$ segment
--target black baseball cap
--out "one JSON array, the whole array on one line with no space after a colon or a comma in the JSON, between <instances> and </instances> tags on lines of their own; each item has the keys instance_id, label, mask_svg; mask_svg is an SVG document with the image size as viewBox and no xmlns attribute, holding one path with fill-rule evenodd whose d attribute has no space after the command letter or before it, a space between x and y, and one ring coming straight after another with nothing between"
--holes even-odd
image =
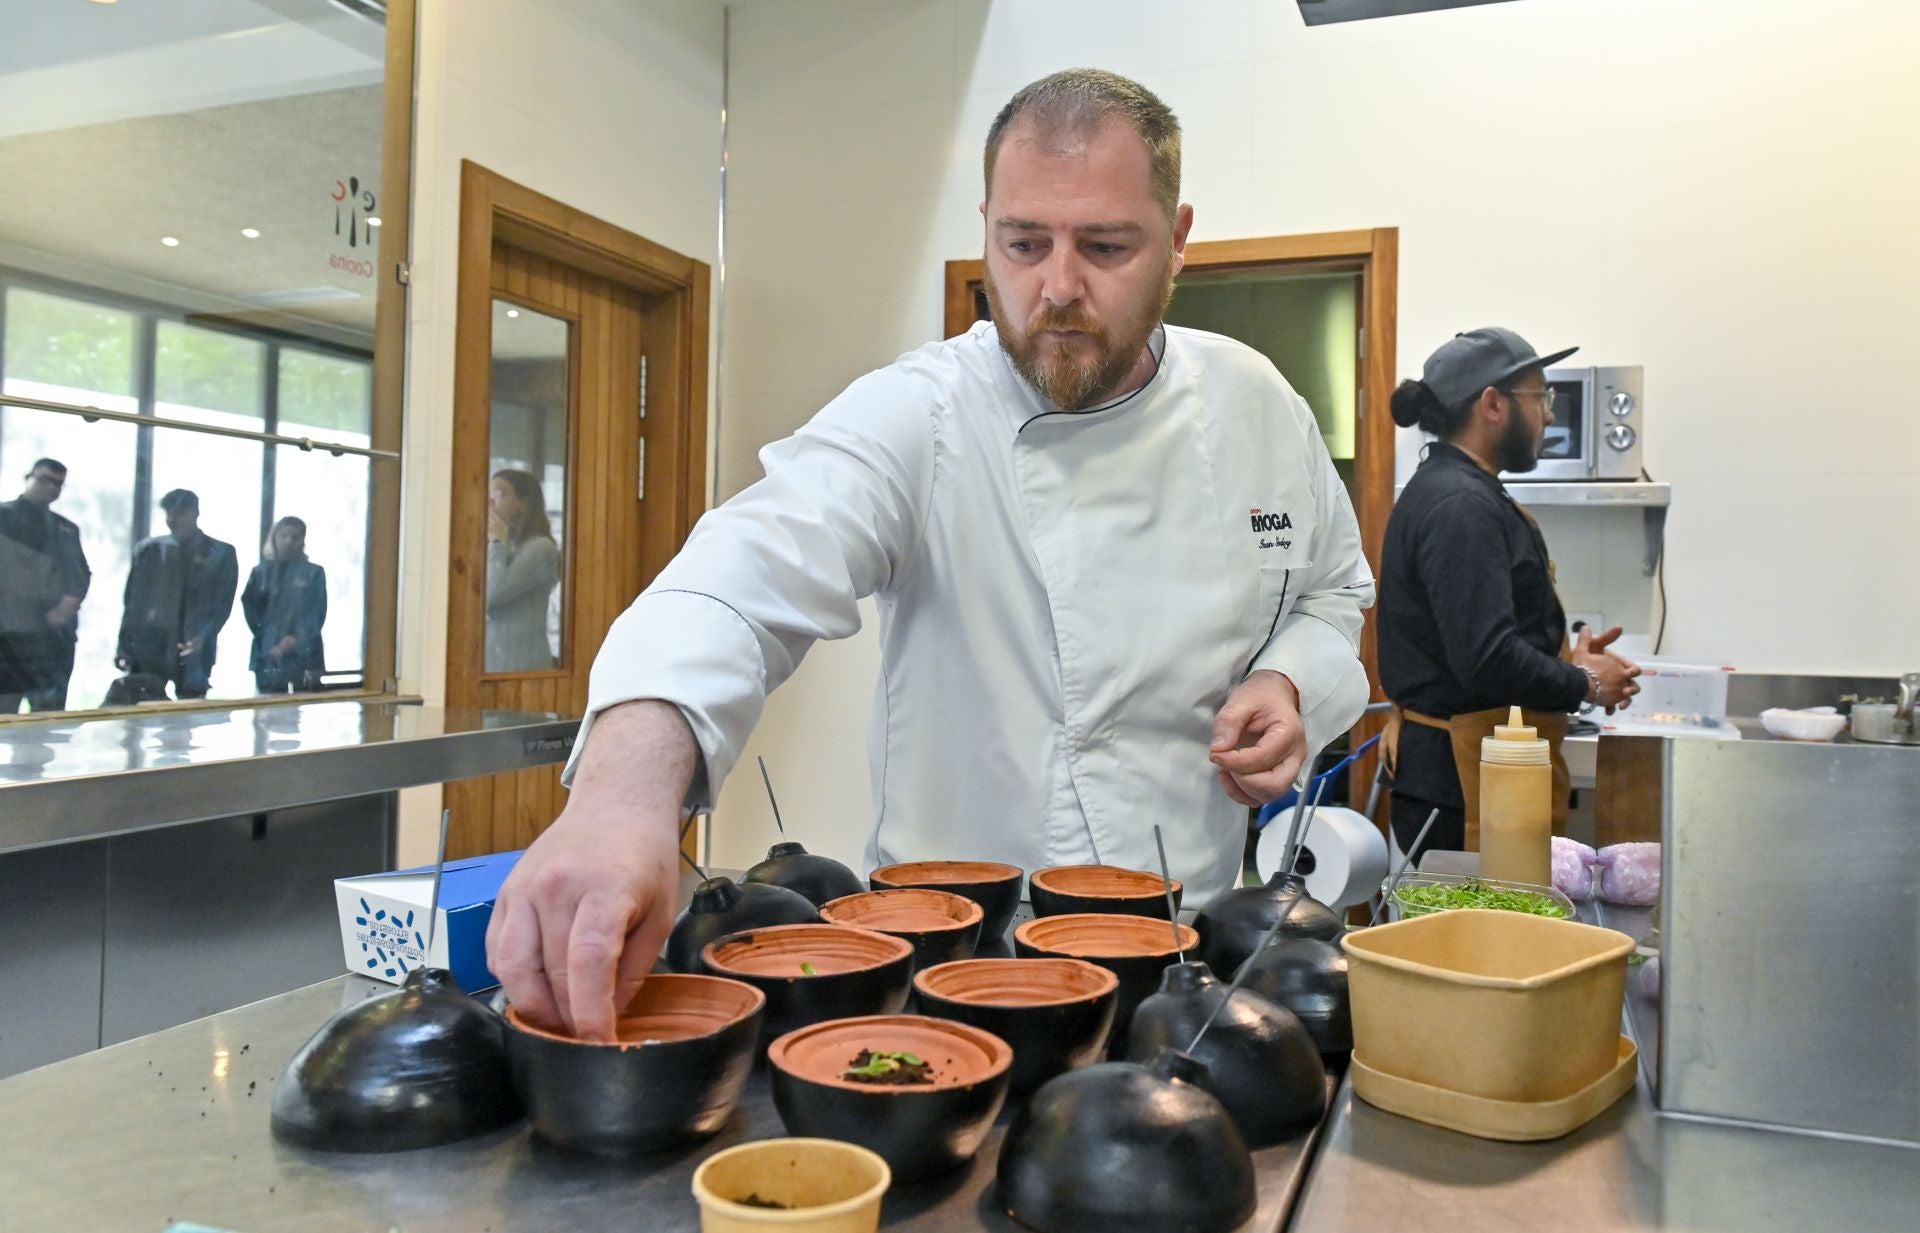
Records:
<instances>
[{"instance_id":1,"label":"black baseball cap","mask_svg":"<svg viewBox=\"0 0 1920 1233\"><path fill-rule=\"evenodd\" d=\"M1422 380L1445 408L1456 408L1481 394L1487 387L1500 385L1528 368L1551 366L1576 352L1579 347L1570 347L1541 357L1527 341L1513 331L1497 327L1485 327L1460 333L1436 350L1424 363Z\"/></svg>"}]
</instances>

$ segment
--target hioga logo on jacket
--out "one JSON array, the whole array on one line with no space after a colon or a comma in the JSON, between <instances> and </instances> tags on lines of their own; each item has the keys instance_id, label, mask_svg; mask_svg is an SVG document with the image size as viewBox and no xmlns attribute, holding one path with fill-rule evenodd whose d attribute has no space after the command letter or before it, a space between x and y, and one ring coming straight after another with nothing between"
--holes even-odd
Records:
<instances>
[{"instance_id":1,"label":"hioga logo on jacket","mask_svg":"<svg viewBox=\"0 0 1920 1233\"><path fill-rule=\"evenodd\" d=\"M1271 513L1263 513L1260 508L1250 508L1251 531L1257 534L1293 530L1293 525L1289 512ZM1261 539L1260 548L1279 548L1284 550L1291 549L1293 541L1289 538L1276 540Z\"/></svg>"}]
</instances>

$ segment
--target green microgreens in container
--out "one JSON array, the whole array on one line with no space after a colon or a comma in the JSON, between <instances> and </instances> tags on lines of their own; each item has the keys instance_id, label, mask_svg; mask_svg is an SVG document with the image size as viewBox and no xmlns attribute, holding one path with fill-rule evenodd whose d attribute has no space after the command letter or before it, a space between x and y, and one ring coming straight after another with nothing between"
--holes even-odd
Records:
<instances>
[{"instance_id":1,"label":"green microgreens in container","mask_svg":"<svg viewBox=\"0 0 1920 1233\"><path fill-rule=\"evenodd\" d=\"M1494 886L1476 879L1471 879L1458 885L1439 883L1402 885L1395 891L1394 898L1405 916L1422 915L1444 910L1475 908L1519 912L1553 918L1564 918L1569 914L1564 906L1546 895Z\"/></svg>"},{"instance_id":2,"label":"green microgreens in container","mask_svg":"<svg viewBox=\"0 0 1920 1233\"><path fill-rule=\"evenodd\" d=\"M908 1070L925 1070L927 1066L923 1059L910 1052L863 1051L845 1071L844 1076L851 1080L882 1080Z\"/></svg>"}]
</instances>

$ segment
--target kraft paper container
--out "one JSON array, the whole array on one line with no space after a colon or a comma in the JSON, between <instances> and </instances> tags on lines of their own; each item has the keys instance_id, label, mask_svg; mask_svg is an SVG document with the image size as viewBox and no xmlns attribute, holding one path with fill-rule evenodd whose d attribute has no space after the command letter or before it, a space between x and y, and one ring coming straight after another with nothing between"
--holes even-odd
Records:
<instances>
[{"instance_id":1,"label":"kraft paper container","mask_svg":"<svg viewBox=\"0 0 1920 1233\"><path fill-rule=\"evenodd\" d=\"M702 1233L875 1233L891 1174L883 1158L865 1148L839 1141L807 1138L777 1138L742 1144L717 1153L698 1166L691 1185L700 1209ZM753 1206L741 1201L750 1197L782 1207Z\"/></svg>"},{"instance_id":2,"label":"kraft paper container","mask_svg":"<svg viewBox=\"0 0 1920 1233\"><path fill-rule=\"evenodd\" d=\"M1488 1100L1376 1072L1356 1055L1349 1071L1357 1096L1376 1107L1432 1125L1488 1139L1521 1142L1561 1138L1594 1118L1635 1087L1637 1048L1629 1038L1621 1036L1616 1065L1596 1081L1566 1097L1543 1102L1513 1102Z\"/></svg>"},{"instance_id":3,"label":"kraft paper container","mask_svg":"<svg viewBox=\"0 0 1920 1233\"><path fill-rule=\"evenodd\" d=\"M1605 1076L1619 1063L1621 1014L1631 938L1619 931L1514 912L1471 909L1436 913L1345 935L1356 1058L1378 1073L1491 1101L1544 1102L1570 1097Z\"/></svg>"}]
</instances>

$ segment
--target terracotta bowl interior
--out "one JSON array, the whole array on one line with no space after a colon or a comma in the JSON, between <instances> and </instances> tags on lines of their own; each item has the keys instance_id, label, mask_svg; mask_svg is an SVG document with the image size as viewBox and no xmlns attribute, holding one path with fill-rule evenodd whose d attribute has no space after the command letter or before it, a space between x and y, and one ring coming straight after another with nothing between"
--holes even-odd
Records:
<instances>
[{"instance_id":1,"label":"terracotta bowl interior","mask_svg":"<svg viewBox=\"0 0 1920 1233\"><path fill-rule=\"evenodd\" d=\"M1075 959L988 959L960 960L927 968L916 975L915 984L923 993L952 1002L977 1005L1034 1007L1071 1004L1096 999L1117 989L1119 979L1109 970Z\"/></svg>"},{"instance_id":2,"label":"terracotta bowl interior","mask_svg":"<svg viewBox=\"0 0 1920 1233\"><path fill-rule=\"evenodd\" d=\"M1040 951L1076 957L1142 957L1168 955L1175 953L1170 925L1165 919L1117 914L1085 913L1040 918L1020 924L1015 931L1016 939ZM1198 947L1198 933L1189 925L1179 924L1181 948L1191 952Z\"/></svg>"},{"instance_id":3,"label":"terracotta bowl interior","mask_svg":"<svg viewBox=\"0 0 1920 1233\"><path fill-rule=\"evenodd\" d=\"M994 862L970 861L920 861L883 866L872 871L871 879L895 887L931 884L993 883L1022 877L1022 870L1015 866Z\"/></svg>"},{"instance_id":4,"label":"terracotta bowl interior","mask_svg":"<svg viewBox=\"0 0 1920 1233\"><path fill-rule=\"evenodd\" d=\"M811 964L814 976L828 976L872 969L912 955L912 945L899 937L839 924L773 926L731 936L708 944L703 953L721 970L751 976L809 978L800 965Z\"/></svg>"},{"instance_id":5,"label":"terracotta bowl interior","mask_svg":"<svg viewBox=\"0 0 1920 1233\"><path fill-rule=\"evenodd\" d=\"M821 913L829 922L885 932L918 934L967 928L981 922L985 913L979 904L963 896L940 890L906 888L858 893L830 901L821 907Z\"/></svg>"},{"instance_id":6,"label":"terracotta bowl interior","mask_svg":"<svg viewBox=\"0 0 1920 1233\"><path fill-rule=\"evenodd\" d=\"M1057 866L1036 871L1031 880L1043 888L1057 894L1088 898L1138 899L1143 898L1164 898L1168 885L1159 875L1110 865ZM1183 887L1179 880L1172 880L1172 889L1177 895Z\"/></svg>"},{"instance_id":7,"label":"terracotta bowl interior","mask_svg":"<svg viewBox=\"0 0 1920 1233\"><path fill-rule=\"evenodd\" d=\"M516 1008L508 1005L504 1019L513 1028L528 1035L586 1047L630 1047L695 1039L712 1035L753 1014L766 1003L762 991L741 982L711 976L684 974L658 974L650 976L616 1020L616 1042L594 1042L540 1028L521 1018Z\"/></svg>"},{"instance_id":8,"label":"terracotta bowl interior","mask_svg":"<svg viewBox=\"0 0 1920 1233\"><path fill-rule=\"evenodd\" d=\"M880 1015L834 1020L790 1032L772 1043L768 1060L777 1068L812 1083L886 1095L906 1095L983 1082L1007 1071L1012 1063L1013 1048L994 1034L952 1021L916 1015ZM932 1066L932 1084L909 1086L886 1086L860 1083L844 1078L844 1072L862 1049L914 1053Z\"/></svg>"}]
</instances>

